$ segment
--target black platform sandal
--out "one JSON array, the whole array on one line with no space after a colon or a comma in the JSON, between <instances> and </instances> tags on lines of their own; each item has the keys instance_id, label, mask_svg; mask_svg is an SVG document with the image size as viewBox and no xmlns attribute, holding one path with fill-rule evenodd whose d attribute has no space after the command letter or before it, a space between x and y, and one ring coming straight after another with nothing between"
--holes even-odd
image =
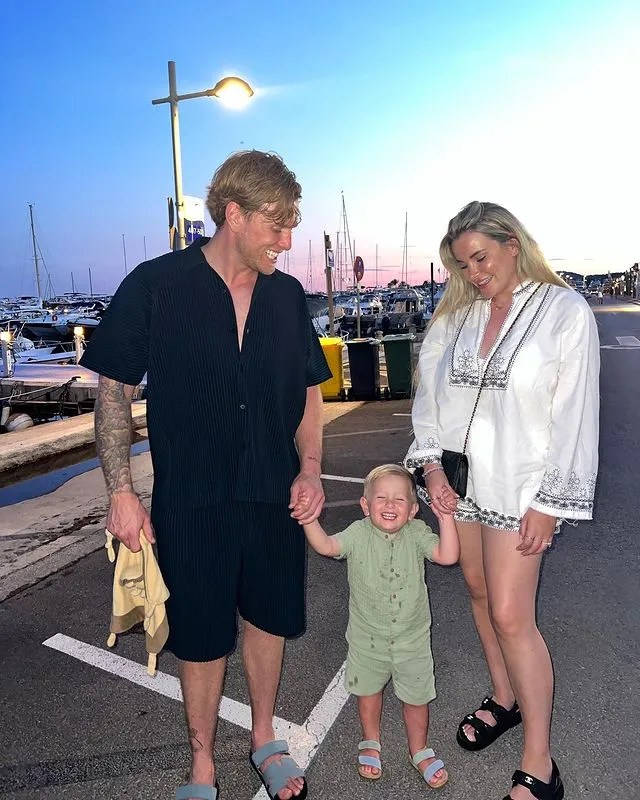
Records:
<instances>
[{"instance_id":1,"label":"black platform sandal","mask_svg":"<svg viewBox=\"0 0 640 800\"><path fill-rule=\"evenodd\" d=\"M478 710L484 710L489 712L495 717L496 725L490 725L478 717L476 712L469 714L461 721L457 731L456 740L460 747L469 751L479 751L490 745L505 732L522 721L521 713L516 701L511 709L507 709L495 702L491 697L487 696L483 700ZM475 732L475 740L470 740L466 735L464 729L466 725L471 726Z\"/></svg>"},{"instance_id":2,"label":"black platform sandal","mask_svg":"<svg viewBox=\"0 0 640 800\"><path fill-rule=\"evenodd\" d=\"M537 800L563 800L564 796L564 788L557 765L552 758L552 771L551 778L549 783L545 783L531 775L520 770L516 770L513 774L512 779L512 788L517 785L521 785L528 789L533 797ZM503 800L513 800L508 794Z\"/></svg>"}]
</instances>

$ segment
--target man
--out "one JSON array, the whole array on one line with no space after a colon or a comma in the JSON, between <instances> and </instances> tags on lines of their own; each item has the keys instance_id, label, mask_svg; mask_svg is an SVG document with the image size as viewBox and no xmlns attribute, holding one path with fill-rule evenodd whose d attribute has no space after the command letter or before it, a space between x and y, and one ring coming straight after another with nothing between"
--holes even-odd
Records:
<instances>
[{"instance_id":1,"label":"man","mask_svg":"<svg viewBox=\"0 0 640 800\"><path fill-rule=\"evenodd\" d=\"M303 773L287 754L286 743L275 744L272 720L286 637L298 636L304 628L304 535L300 524L318 518L324 499L320 478L322 423L322 400L319 384L331 376L310 321L303 289L297 280L276 270L277 256L291 247L292 230L299 221L300 184L277 155L248 150L231 155L216 171L206 201L217 230L211 239L202 238L188 248L141 264L121 283L81 362L100 374L96 414L96 442L110 498L107 527L127 548L138 551L140 530L151 542L157 540L160 569L170 592L167 608L170 632L167 647L178 659L192 759L189 784L178 789L177 798L217 798L213 748L226 662L236 640L236 611L243 619L243 660L252 708L251 759L272 798L306 797L307 787ZM151 517L135 493L129 462L132 392L147 372L148 429L154 477Z\"/></svg>"}]
</instances>

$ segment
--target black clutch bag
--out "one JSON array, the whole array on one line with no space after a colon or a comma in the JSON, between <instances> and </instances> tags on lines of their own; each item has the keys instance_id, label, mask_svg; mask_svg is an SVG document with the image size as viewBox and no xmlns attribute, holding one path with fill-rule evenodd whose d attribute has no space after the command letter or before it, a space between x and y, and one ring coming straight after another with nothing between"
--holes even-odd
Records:
<instances>
[{"instance_id":1,"label":"black clutch bag","mask_svg":"<svg viewBox=\"0 0 640 800\"><path fill-rule=\"evenodd\" d=\"M468 469L469 465L467 456L463 453L447 450L443 450L441 458L441 464L446 477L451 487L456 494L462 498L466 497L468 477Z\"/></svg>"},{"instance_id":2,"label":"black clutch bag","mask_svg":"<svg viewBox=\"0 0 640 800\"><path fill-rule=\"evenodd\" d=\"M441 458L441 465L445 475L452 489L460 497L464 498L466 495L468 476L468 460L466 454L453 451L443 450ZM417 486L427 491L425 475L425 467L427 472L434 467L432 464L428 464L423 467L418 467L414 472L414 479Z\"/></svg>"}]
</instances>

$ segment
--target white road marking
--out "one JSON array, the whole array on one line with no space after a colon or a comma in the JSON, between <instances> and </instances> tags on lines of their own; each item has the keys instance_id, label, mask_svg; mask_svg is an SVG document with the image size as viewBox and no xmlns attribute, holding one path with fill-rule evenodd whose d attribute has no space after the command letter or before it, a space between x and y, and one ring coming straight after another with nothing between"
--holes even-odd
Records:
<instances>
[{"instance_id":1,"label":"white road marking","mask_svg":"<svg viewBox=\"0 0 640 800\"><path fill-rule=\"evenodd\" d=\"M322 480L329 480L341 482L357 483L361 484L365 483L363 478L348 477L323 474L320 476Z\"/></svg>"},{"instance_id":2,"label":"white road marking","mask_svg":"<svg viewBox=\"0 0 640 800\"><path fill-rule=\"evenodd\" d=\"M346 500L329 502L324 504L324 509L331 508L346 507L360 504L359 503L359 497L358 499Z\"/></svg>"},{"instance_id":3,"label":"white road marking","mask_svg":"<svg viewBox=\"0 0 640 800\"><path fill-rule=\"evenodd\" d=\"M412 416L411 413L407 413L395 412L391 415L393 416L410 417Z\"/></svg>"},{"instance_id":4,"label":"white road marking","mask_svg":"<svg viewBox=\"0 0 640 800\"><path fill-rule=\"evenodd\" d=\"M633 336L616 336L617 342L618 340L619 345L636 347L640 347L640 341L637 337Z\"/></svg>"},{"instance_id":5,"label":"white road marking","mask_svg":"<svg viewBox=\"0 0 640 800\"><path fill-rule=\"evenodd\" d=\"M622 350L629 351L634 350L640 353L640 348L636 345L601 345L599 349L618 350Z\"/></svg>"},{"instance_id":6,"label":"white road marking","mask_svg":"<svg viewBox=\"0 0 640 800\"><path fill-rule=\"evenodd\" d=\"M372 430L348 432L344 433L328 434L324 435L324 439L352 436L358 436L374 434L378 433L397 432L403 431L409 433L409 429L404 427L400 428L388 428Z\"/></svg>"},{"instance_id":7,"label":"white road marking","mask_svg":"<svg viewBox=\"0 0 640 800\"><path fill-rule=\"evenodd\" d=\"M274 728L276 737L288 740L291 755L303 769L307 768L349 697L344 685L344 662L302 726L274 716ZM44 645L97 668L179 702L183 700L179 680L173 676L158 671L154 677L148 675L144 665L126 659L111 652L58 633L43 642ZM249 706L226 697L221 698L219 717L246 730L251 731L251 712ZM269 800L265 789L261 788L254 796L253 800Z\"/></svg>"},{"instance_id":8,"label":"white road marking","mask_svg":"<svg viewBox=\"0 0 640 800\"><path fill-rule=\"evenodd\" d=\"M47 640L43 644L93 666L179 702L183 701L179 680L175 677L159 671L153 677L148 675L144 665L128 660L114 653L77 640L62 634L57 634ZM220 706L220 717L247 730L251 730L251 716L249 706L223 696ZM297 725L276 717L273 723L284 732Z\"/></svg>"}]
</instances>

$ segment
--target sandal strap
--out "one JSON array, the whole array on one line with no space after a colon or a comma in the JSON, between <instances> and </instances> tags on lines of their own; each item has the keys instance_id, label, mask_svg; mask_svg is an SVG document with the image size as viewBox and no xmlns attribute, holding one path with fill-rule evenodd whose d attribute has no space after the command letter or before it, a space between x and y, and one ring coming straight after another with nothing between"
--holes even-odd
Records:
<instances>
[{"instance_id":1,"label":"sandal strap","mask_svg":"<svg viewBox=\"0 0 640 800\"><path fill-rule=\"evenodd\" d=\"M358 745L358 750L360 751L366 749L372 749L378 751L376 752L381 752L381 745L379 741L373 740L361 740Z\"/></svg>"},{"instance_id":2,"label":"sandal strap","mask_svg":"<svg viewBox=\"0 0 640 800\"><path fill-rule=\"evenodd\" d=\"M289 746L285 740L274 740L267 743L251 754L251 759L257 769L268 758L273 755L280 754L289 754Z\"/></svg>"},{"instance_id":3,"label":"sandal strap","mask_svg":"<svg viewBox=\"0 0 640 800\"><path fill-rule=\"evenodd\" d=\"M269 795L273 798L286 786L289 778L305 777L305 773L289 754L289 746L285 740L275 740L266 744L251 754L251 760L254 765L267 789ZM260 767L266 759L274 755L281 756L280 762L274 761L263 768Z\"/></svg>"},{"instance_id":4,"label":"sandal strap","mask_svg":"<svg viewBox=\"0 0 640 800\"><path fill-rule=\"evenodd\" d=\"M284 756L279 763L275 761L270 763L260 771L264 783L270 796L273 798L286 786L289 778L305 778L305 773L290 756Z\"/></svg>"},{"instance_id":5,"label":"sandal strap","mask_svg":"<svg viewBox=\"0 0 640 800\"><path fill-rule=\"evenodd\" d=\"M175 795L176 800L187 800L190 798L198 798L198 800L216 800L218 792L217 786L213 786L209 784L190 784L179 786Z\"/></svg>"},{"instance_id":6,"label":"sandal strap","mask_svg":"<svg viewBox=\"0 0 640 800\"><path fill-rule=\"evenodd\" d=\"M379 770L382 768L381 759L377 757L362 755L358 755L358 763L364 766L368 766L376 768Z\"/></svg>"},{"instance_id":7,"label":"sandal strap","mask_svg":"<svg viewBox=\"0 0 640 800\"><path fill-rule=\"evenodd\" d=\"M512 709L507 709L493 700L491 696L486 696L481 703L480 709L488 711L494 716L497 722L499 722L501 717L508 715L510 716L519 711L517 703L514 703Z\"/></svg>"},{"instance_id":8,"label":"sandal strap","mask_svg":"<svg viewBox=\"0 0 640 800\"><path fill-rule=\"evenodd\" d=\"M444 762L440 759L436 759L424 770L423 775L424 780L429 783L435 774L435 773L444 768Z\"/></svg>"},{"instance_id":9,"label":"sandal strap","mask_svg":"<svg viewBox=\"0 0 640 800\"><path fill-rule=\"evenodd\" d=\"M521 785L528 789L532 796L538 800L553 800L553 788L551 784L545 783L533 776L520 770L516 770L513 774L512 779L512 788L517 785Z\"/></svg>"},{"instance_id":10,"label":"sandal strap","mask_svg":"<svg viewBox=\"0 0 640 800\"><path fill-rule=\"evenodd\" d=\"M460 726L468 725L473 728L476 733L482 734L486 731L492 731L497 726L491 725L480 718L476 716L476 712L466 715Z\"/></svg>"},{"instance_id":11,"label":"sandal strap","mask_svg":"<svg viewBox=\"0 0 640 800\"><path fill-rule=\"evenodd\" d=\"M419 763L424 760L430 758L434 758L435 754L434 750L430 748L424 748L413 755L411 759L414 766L418 767Z\"/></svg>"}]
</instances>

